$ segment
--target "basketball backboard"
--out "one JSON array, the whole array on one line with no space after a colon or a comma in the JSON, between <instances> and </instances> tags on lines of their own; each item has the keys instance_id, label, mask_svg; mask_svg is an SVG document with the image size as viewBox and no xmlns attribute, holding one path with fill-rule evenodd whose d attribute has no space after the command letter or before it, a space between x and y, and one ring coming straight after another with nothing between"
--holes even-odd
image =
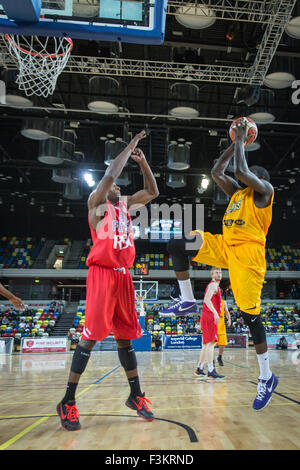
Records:
<instances>
[{"instance_id":1,"label":"basketball backboard","mask_svg":"<svg viewBox=\"0 0 300 470\"><path fill-rule=\"evenodd\" d=\"M0 0L0 32L28 36L62 36L81 39L140 43L145 44L159 44L163 42L164 36L167 6L168 0L41 0L17 0L13 2L9 0ZM36 6L41 4L41 9Z\"/></svg>"},{"instance_id":2,"label":"basketball backboard","mask_svg":"<svg viewBox=\"0 0 300 470\"><path fill-rule=\"evenodd\" d=\"M139 279L141 280L133 280L134 287L135 293L135 297L136 299L141 298L142 301L157 301L158 299L158 281L147 281L143 279Z\"/></svg>"}]
</instances>

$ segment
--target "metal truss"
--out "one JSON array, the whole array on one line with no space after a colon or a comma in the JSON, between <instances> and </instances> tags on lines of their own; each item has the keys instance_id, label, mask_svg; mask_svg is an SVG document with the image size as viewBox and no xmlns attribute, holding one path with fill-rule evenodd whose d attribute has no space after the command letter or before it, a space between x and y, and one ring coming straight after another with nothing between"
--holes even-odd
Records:
<instances>
[{"instance_id":1,"label":"metal truss","mask_svg":"<svg viewBox=\"0 0 300 470\"><path fill-rule=\"evenodd\" d=\"M234 84L263 84L264 78L268 70L281 38L297 0L272 0L257 1L235 0L201 0L201 4L216 9L224 15L234 15L243 14L247 15L248 21L254 21L255 15L259 15L268 21L265 27L265 32L252 67L243 67L220 65L204 65L127 59L71 56L63 73L71 73L153 79L161 79L181 81L229 83ZM0 57L3 66L9 68L16 68L14 61L8 53L3 36L0 40ZM169 7L187 5L186 1L170 0ZM196 2L187 4L195 6ZM247 13L243 10L248 8Z\"/></svg>"},{"instance_id":2,"label":"metal truss","mask_svg":"<svg viewBox=\"0 0 300 470\"><path fill-rule=\"evenodd\" d=\"M271 63L285 28L290 19L294 7L298 0L278 0L273 2L273 19L267 26L259 48L253 65L250 74L254 81L250 80L250 83L262 83Z\"/></svg>"},{"instance_id":3,"label":"metal truss","mask_svg":"<svg viewBox=\"0 0 300 470\"><path fill-rule=\"evenodd\" d=\"M63 72L111 76L145 78L174 80L199 82L197 81L214 82L241 83L249 83L249 69L240 67L190 64L160 62L156 61L108 58L80 57L72 56Z\"/></svg>"},{"instance_id":4,"label":"metal truss","mask_svg":"<svg viewBox=\"0 0 300 470\"><path fill-rule=\"evenodd\" d=\"M173 15L178 14L177 9L181 7L185 8L185 14L189 14L195 16L207 16L212 14L208 10L201 11L199 7L204 6L209 10L214 12L218 20L239 21L257 23L268 23L273 20L274 10L274 6L279 3L277 0L262 0L258 1L252 0L196 0L192 1L180 0L169 0L167 13ZM277 15L282 16L282 12L279 8Z\"/></svg>"}]
</instances>

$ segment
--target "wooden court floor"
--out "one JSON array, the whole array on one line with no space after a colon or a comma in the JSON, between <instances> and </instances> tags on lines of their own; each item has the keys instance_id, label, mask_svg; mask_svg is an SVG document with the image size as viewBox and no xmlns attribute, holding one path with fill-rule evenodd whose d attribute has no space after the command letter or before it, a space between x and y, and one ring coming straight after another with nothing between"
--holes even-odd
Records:
<instances>
[{"instance_id":1,"label":"wooden court floor","mask_svg":"<svg viewBox=\"0 0 300 470\"><path fill-rule=\"evenodd\" d=\"M300 351L270 351L271 368L279 377L279 384L269 406L260 413L252 411L252 402L255 396L258 371L255 352L250 350L226 350L224 356L224 367L217 370L226 376L225 382L211 382L207 379L201 381L193 373L200 354L196 351L137 352L142 389L153 404L151 408L157 418L151 422L144 421L124 405L129 390L126 377L118 362L117 352L94 352L78 387L77 402L82 430L69 432L61 428L59 419L56 413L56 406L64 394L71 361L72 353L48 355L0 355L0 450L220 450L282 450L295 450L300 448Z\"/></svg>"}]
</instances>

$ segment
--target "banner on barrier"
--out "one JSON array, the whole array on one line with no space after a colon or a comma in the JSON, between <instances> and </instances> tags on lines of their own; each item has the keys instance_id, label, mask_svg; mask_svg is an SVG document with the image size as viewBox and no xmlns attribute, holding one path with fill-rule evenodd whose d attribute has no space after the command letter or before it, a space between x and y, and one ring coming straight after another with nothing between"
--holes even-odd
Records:
<instances>
[{"instance_id":1,"label":"banner on barrier","mask_svg":"<svg viewBox=\"0 0 300 470\"><path fill-rule=\"evenodd\" d=\"M227 343L226 348L248 348L248 335L246 334L227 334Z\"/></svg>"},{"instance_id":2,"label":"banner on barrier","mask_svg":"<svg viewBox=\"0 0 300 470\"><path fill-rule=\"evenodd\" d=\"M197 335L193 336L166 336L164 337L164 341L163 348L166 349L201 349L202 345L202 336L200 335Z\"/></svg>"},{"instance_id":3,"label":"banner on barrier","mask_svg":"<svg viewBox=\"0 0 300 470\"><path fill-rule=\"evenodd\" d=\"M284 336L288 343L288 349L293 349L293 350L297 349L297 340L295 334L290 333L288 334L267 334L267 344L269 349L276 349L276 345L279 343L279 339L283 336Z\"/></svg>"},{"instance_id":4,"label":"banner on barrier","mask_svg":"<svg viewBox=\"0 0 300 470\"><path fill-rule=\"evenodd\" d=\"M67 338L53 337L45 337L41 338L22 338L21 351L23 353L38 353L61 352L67 352Z\"/></svg>"}]
</instances>

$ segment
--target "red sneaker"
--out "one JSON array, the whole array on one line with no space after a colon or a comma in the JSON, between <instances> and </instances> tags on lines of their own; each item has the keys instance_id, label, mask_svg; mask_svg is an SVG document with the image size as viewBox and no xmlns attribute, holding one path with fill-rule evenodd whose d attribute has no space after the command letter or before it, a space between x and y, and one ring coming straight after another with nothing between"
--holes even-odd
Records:
<instances>
[{"instance_id":1,"label":"red sneaker","mask_svg":"<svg viewBox=\"0 0 300 470\"><path fill-rule=\"evenodd\" d=\"M81 429L81 424L80 426L79 418L80 416L75 404L75 401L68 401L70 402L64 403L60 402L57 406L57 412L60 417L62 427L70 431L72 431Z\"/></svg>"},{"instance_id":2,"label":"red sneaker","mask_svg":"<svg viewBox=\"0 0 300 470\"><path fill-rule=\"evenodd\" d=\"M155 418L153 414L147 405L148 402L151 406L153 404L145 397L145 393L140 396L132 397L130 396L125 403L127 407L131 409L136 410L138 415L145 419L149 421L151 421Z\"/></svg>"}]
</instances>

